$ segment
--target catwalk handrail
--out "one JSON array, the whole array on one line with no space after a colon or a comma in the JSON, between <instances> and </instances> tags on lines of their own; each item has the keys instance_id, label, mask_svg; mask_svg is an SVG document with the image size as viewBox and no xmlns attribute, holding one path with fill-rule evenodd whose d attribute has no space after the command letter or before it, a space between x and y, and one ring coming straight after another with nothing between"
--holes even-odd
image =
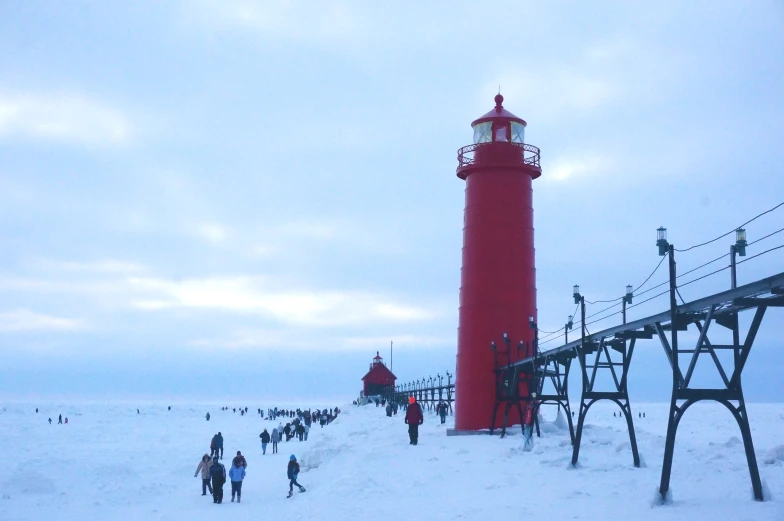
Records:
<instances>
[{"instance_id":1,"label":"catwalk handrail","mask_svg":"<svg viewBox=\"0 0 784 521\"><path fill-rule=\"evenodd\" d=\"M725 291L701 298L694 301L677 306L676 313L681 315L709 310L711 306L731 302L738 298L749 297L769 293L772 289L784 286L784 272L776 275ZM671 311L665 311L655 315L629 322L587 335L584 340L587 343L623 332L641 329L656 323L669 323L671 319ZM547 358L564 352L575 351L582 345L584 339L578 338L577 340L518 361L503 367L502 369L542 362ZM721 314L723 310L717 310L715 314ZM750 306L738 306L742 309Z\"/></svg>"}]
</instances>

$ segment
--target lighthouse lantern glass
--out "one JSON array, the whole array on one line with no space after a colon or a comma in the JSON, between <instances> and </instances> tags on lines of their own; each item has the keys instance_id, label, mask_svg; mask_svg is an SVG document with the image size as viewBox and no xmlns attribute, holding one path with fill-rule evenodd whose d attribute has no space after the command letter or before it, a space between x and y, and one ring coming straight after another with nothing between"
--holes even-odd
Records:
<instances>
[{"instance_id":1,"label":"lighthouse lantern glass","mask_svg":"<svg viewBox=\"0 0 784 521\"><path fill-rule=\"evenodd\" d=\"M508 142L508 133L507 135L508 126L505 124L498 124L497 122L495 130L495 136L494 141L499 142Z\"/></svg>"},{"instance_id":2,"label":"lighthouse lantern glass","mask_svg":"<svg viewBox=\"0 0 784 521\"><path fill-rule=\"evenodd\" d=\"M523 124L516 122L512 122L511 125L512 142L517 143L524 143L524 135L525 127Z\"/></svg>"},{"instance_id":3,"label":"lighthouse lantern glass","mask_svg":"<svg viewBox=\"0 0 784 521\"><path fill-rule=\"evenodd\" d=\"M473 140L475 144L482 143L486 143L491 141L491 122L487 122L474 125L474 133Z\"/></svg>"}]
</instances>

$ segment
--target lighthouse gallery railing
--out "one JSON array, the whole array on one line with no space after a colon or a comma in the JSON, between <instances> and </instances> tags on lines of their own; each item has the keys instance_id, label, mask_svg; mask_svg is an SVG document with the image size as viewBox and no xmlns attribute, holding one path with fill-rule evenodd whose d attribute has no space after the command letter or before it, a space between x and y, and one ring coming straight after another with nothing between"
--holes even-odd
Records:
<instances>
[{"instance_id":1,"label":"lighthouse gallery railing","mask_svg":"<svg viewBox=\"0 0 784 521\"><path fill-rule=\"evenodd\" d=\"M509 142L493 142L491 143L478 143L462 147L458 151L458 169L475 163L475 153L480 147L491 146L513 146L519 148L523 164L540 167L540 148L529 144Z\"/></svg>"}]
</instances>

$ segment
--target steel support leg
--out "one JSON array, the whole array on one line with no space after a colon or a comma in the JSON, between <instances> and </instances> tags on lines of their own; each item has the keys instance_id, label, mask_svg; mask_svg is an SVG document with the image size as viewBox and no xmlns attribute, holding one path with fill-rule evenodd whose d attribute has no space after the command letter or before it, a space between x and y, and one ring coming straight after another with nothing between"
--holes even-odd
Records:
<instances>
[{"instance_id":1,"label":"steel support leg","mask_svg":"<svg viewBox=\"0 0 784 521\"><path fill-rule=\"evenodd\" d=\"M635 467L640 468L640 459L637 444L630 404L627 397L623 405L620 400L616 401L623 412L626 419L628 432L629 432L630 443L633 457L633 463Z\"/></svg>"},{"instance_id":2,"label":"steel support leg","mask_svg":"<svg viewBox=\"0 0 784 521\"><path fill-rule=\"evenodd\" d=\"M757 501L764 501L763 497L762 486L755 454L753 444L748 417L745 405L745 401L741 392L741 395L738 407L733 411L733 415L738 423L741 433L744 445L754 496Z\"/></svg>"}]
</instances>

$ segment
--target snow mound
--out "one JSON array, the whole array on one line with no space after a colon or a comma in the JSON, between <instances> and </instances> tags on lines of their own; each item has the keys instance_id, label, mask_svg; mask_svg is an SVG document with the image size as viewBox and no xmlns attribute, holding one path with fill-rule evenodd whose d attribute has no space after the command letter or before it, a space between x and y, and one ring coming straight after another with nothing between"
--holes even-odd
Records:
<instances>
[{"instance_id":1,"label":"snow mound","mask_svg":"<svg viewBox=\"0 0 784 521\"><path fill-rule=\"evenodd\" d=\"M54 494L56 491L55 483L42 474L34 471L25 470L13 474L14 477L5 482L2 489L4 496L12 494Z\"/></svg>"},{"instance_id":2,"label":"snow mound","mask_svg":"<svg viewBox=\"0 0 784 521\"><path fill-rule=\"evenodd\" d=\"M763 461L766 465L780 465L784 460L784 445L778 445L769 450L765 457Z\"/></svg>"}]
</instances>

